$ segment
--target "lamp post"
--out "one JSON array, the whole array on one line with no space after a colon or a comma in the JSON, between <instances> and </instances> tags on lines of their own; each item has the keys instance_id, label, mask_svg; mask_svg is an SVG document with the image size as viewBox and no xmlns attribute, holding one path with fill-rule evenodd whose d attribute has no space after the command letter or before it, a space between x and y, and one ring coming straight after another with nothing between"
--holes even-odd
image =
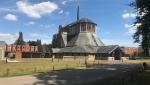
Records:
<instances>
[{"instance_id":1,"label":"lamp post","mask_svg":"<svg viewBox=\"0 0 150 85\"><path fill-rule=\"evenodd\" d=\"M150 55L150 38L148 41L148 58Z\"/></svg>"},{"instance_id":2,"label":"lamp post","mask_svg":"<svg viewBox=\"0 0 150 85\"><path fill-rule=\"evenodd\" d=\"M149 55L148 58L150 55L150 47L148 50L149 53L147 54Z\"/></svg>"}]
</instances>

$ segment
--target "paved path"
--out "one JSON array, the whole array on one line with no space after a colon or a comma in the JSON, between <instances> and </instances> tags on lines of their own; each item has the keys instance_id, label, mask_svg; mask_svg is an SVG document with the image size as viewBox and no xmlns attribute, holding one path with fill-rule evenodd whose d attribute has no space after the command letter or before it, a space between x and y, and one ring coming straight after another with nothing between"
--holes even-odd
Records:
<instances>
[{"instance_id":1,"label":"paved path","mask_svg":"<svg viewBox=\"0 0 150 85\"><path fill-rule=\"evenodd\" d=\"M91 82L96 82L97 80L102 83L107 83L106 79L114 78L115 76L115 79L120 79L127 76L136 71L140 69L138 68L141 68L141 65L131 65L119 64L115 64L113 65L99 65L95 66L85 69L72 69L57 71L49 73L41 74L39 74L28 76L11 77L7 78L0 78L0 85L90 85Z\"/></svg>"}]
</instances>

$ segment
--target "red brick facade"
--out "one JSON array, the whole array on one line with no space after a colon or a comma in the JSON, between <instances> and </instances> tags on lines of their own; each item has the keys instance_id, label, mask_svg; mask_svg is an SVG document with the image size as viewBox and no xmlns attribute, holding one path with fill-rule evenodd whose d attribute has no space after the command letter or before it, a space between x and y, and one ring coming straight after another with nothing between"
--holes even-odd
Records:
<instances>
[{"instance_id":1,"label":"red brick facade","mask_svg":"<svg viewBox=\"0 0 150 85\"><path fill-rule=\"evenodd\" d=\"M31 46L27 43L23 45L6 45L6 51L9 52L14 52L18 51L23 52L38 52L38 46Z\"/></svg>"},{"instance_id":2,"label":"red brick facade","mask_svg":"<svg viewBox=\"0 0 150 85\"><path fill-rule=\"evenodd\" d=\"M22 52L18 51L16 51L16 54L15 59L17 60L21 60L22 56Z\"/></svg>"},{"instance_id":3,"label":"red brick facade","mask_svg":"<svg viewBox=\"0 0 150 85\"><path fill-rule=\"evenodd\" d=\"M136 54L137 52L138 54L138 49L137 48L129 47L124 47L123 49L122 47L123 53L124 51L125 56L132 56Z\"/></svg>"},{"instance_id":4,"label":"red brick facade","mask_svg":"<svg viewBox=\"0 0 150 85\"><path fill-rule=\"evenodd\" d=\"M6 52L12 52L16 53L15 58L16 60L20 60L22 58L22 54L23 52L27 52L31 53L38 52L38 46L31 46L27 43L23 44L25 45L6 45L5 50L6 48Z\"/></svg>"}]
</instances>

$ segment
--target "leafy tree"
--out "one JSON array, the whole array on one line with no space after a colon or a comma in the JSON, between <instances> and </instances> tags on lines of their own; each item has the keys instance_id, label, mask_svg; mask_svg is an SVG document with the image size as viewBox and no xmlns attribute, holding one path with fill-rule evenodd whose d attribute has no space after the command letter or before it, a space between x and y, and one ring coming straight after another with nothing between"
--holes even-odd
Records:
<instances>
[{"instance_id":1,"label":"leafy tree","mask_svg":"<svg viewBox=\"0 0 150 85\"><path fill-rule=\"evenodd\" d=\"M133 37L135 41L135 43L140 43L143 49L146 56L149 56L150 44L150 0L135 0L134 2L130 3L130 6L135 8L137 14L136 19L137 20L133 23L136 25L139 24L141 25L137 26L137 30L133 36Z\"/></svg>"},{"instance_id":2,"label":"leafy tree","mask_svg":"<svg viewBox=\"0 0 150 85\"><path fill-rule=\"evenodd\" d=\"M41 40L37 40L38 51L41 52L42 52L42 45Z\"/></svg>"},{"instance_id":3,"label":"leafy tree","mask_svg":"<svg viewBox=\"0 0 150 85\"><path fill-rule=\"evenodd\" d=\"M14 44L17 45L22 45L26 42L23 40L23 33L21 32L19 32L19 36L17 40L16 40Z\"/></svg>"},{"instance_id":4,"label":"leafy tree","mask_svg":"<svg viewBox=\"0 0 150 85\"><path fill-rule=\"evenodd\" d=\"M42 51L45 52L50 52L51 50L51 46L52 48L51 44L43 44L42 47Z\"/></svg>"}]
</instances>

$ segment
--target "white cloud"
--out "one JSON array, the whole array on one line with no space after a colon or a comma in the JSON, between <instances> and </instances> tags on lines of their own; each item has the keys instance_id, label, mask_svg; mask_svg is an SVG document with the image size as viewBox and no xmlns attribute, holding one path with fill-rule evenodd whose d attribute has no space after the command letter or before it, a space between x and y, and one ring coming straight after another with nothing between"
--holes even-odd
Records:
<instances>
[{"instance_id":1,"label":"white cloud","mask_svg":"<svg viewBox=\"0 0 150 85\"><path fill-rule=\"evenodd\" d=\"M138 8L137 12L133 13L134 12L129 12L126 10L123 11L122 18L126 19L131 18L136 18L137 16L140 17L144 16L147 12L147 10L143 10L145 11L141 13L139 13L140 8L139 10Z\"/></svg>"},{"instance_id":2,"label":"white cloud","mask_svg":"<svg viewBox=\"0 0 150 85\"><path fill-rule=\"evenodd\" d=\"M62 1L62 4L65 5L66 5L67 1Z\"/></svg>"},{"instance_id":3,"label":"white cloud","mask_svg":"<svg viewBox=\"0 0 150 85\"><path fill-rule=\"evenodd\" d=\"M133 18L134 18L138 15L135 13L130 13L130 17Z\"/></svg>"},{"instance_id":4,"label":"white cloud","mask_svg":"<svg viewBox=\"0 0 150 85\"><path fill-rule=\"evenodd\" d=\"M50 44L51 43L51 39L50 38L48 39L44 39L42 40L42 44Z\"/></svg>"},{"instance_id":5,"label":"white cloud","mask_svg":"<svg viewBox=\"0 0 150 85\"><path fill-rule=\"evenodd\" d=\"M50 37L44 34L34 33L30 33L29 36L32 37L44 38L48 38Z\"/></svg>"},{"instance_id":6,"label":"white cloud","mask_svg":"<svg viewBox=\"0 0 150 85\"><path fill-rule=\"evenodd\" d=\"M132 34L136 32L137 28L138 27L142 24L139 23L137 24L133 25L135 24L128 25L130 24L125 24L124 27L127 28L128 28L128 33Z\"/></svg>"},{"instance_id":7,"label":"white cloud","mask_svg":"<svg viewBox=\"0 0 150 85\"><path fill-rule=\"evenodd\" d=\"M59 14L63 14L64 12L65 11L61 10L60 9Z\"/></svg>"},{"instance_id":8,"label":"white cloud","mask_svg":"<svg viewBox=\"0 0 150 85\"><path fill-rule=\"evenodd\" d=\"M3 18L10 21L17 21L18 20L16 15L10 14L8 14Z\"/></svg>"},{"instance_id":9,"label":"white cloud","mask_svg":"<svg viewBox=\"0 0 150 85\"><path fill-rule=\"evenodd\" d=\"M65 5L70 2L74 2L78 0L63 0L62 3L64 5Z\"/></svg>"},{"instance_id":10,"label":"white cloud","mask_svg":"<svg viewBox=\"0 0 150 85\"><path fill-rule=\"evenodd\" d=\"M3 41L4 41L8 44L13 44L17 38L18 36L18 34L14 34L6 33L0 33L0 40Z\"/></svg>"},{"instance_id":11,"label":"white cloud","mask_svg":"<svg viewBox=\"0 0 150 85\"><path fill-rule=\"evenodd\" d=\"M29 34L30 40L42 39L41 40L43 45L45 42L47 44L51 43L51 39L50 36L43 34L35 33L31 33Z\"/></svg>"},{"instance_id":12,"label":"white cloud","mask_svg":"<svg viewBox=\"0 0 150 85\"><path fill-rule=\"evenodd\" d=\"M27 2L23 1L19 1L15 4L17 4L18 11L19 10L24 13L28 16L34 18L40 18L43 16L41 15L50 14L57 9L58 9L58 8L57 4L54 3L49 1L47 2L43 2L36 4L31 4Z\"/></svg>"},{"instance_id":13,"label":"white cloud","mask_svg":"<svg viewBox=\"0 0 150 85\"><path fill-rule=\"evenodd\" d=\"M129 18L135 18L137 15L137 13L130 13L126 10L125 9L123 15L122 13L122 18L126 19Z\"/></svg>"},{"instance_id":14,"label":"white cloud","mask_svg":"<svg viewBox=\"0 0 150 85\"><path fill-rule=\"evenodd\" d=\"M36 23L32 21L29 22L30 25L34 25Z\"/></svg>"},{"instance_id":15,"label":"white cloud","mask_svg":"<svg viewBox=\"0 0 150 85\"><path fill-rule=\"evenodd\" d=\"M69 12L65 12L65 15L69 15L71 13Z\"/></svg>"},{"instance_id":16,"label":"white cloud","mask_svg":"<svg viewBox=\"0 0 150 85\"><path fill-rule=\"evenodd\" d=\"M33 21L30 21L24 25L28 26L33 25L36 23Z\"/></svg>"},{"instance_id":17,"label":"white cloud","mask_svg":"<svg viewBox=\"0 0 150 85\"><path fill-rule=\"evenodd\" d=\"M61 9L58 13L58 14L65 15L69 15L70 13L70 12L62 10Z\"/></svg>"},{"instance_id":18,"label":"white cloud","mask_svg":"<svg viewBox=\"0 0 150 85\"><path fill-rule=\"evenodd\" d=\"M43 28L50 28L54 26L54 24L48 25L50 24L41 24L40 27Z\"/></svg>"},{"instance_id":19,"label":"white cloud","mask_svg":"<svg viewBox=\"0 0 150 85\"><path fill-rule=\"evenodd\" d=\"M125 19L130 17L130 14L129 13L125 13L121 16Z\"/></svg>"},{"instance_id":20,"label":"white cloud","mask_svg":"<svg viewBox=\"0 0 150 85\"><path fill-rule=\"evenodd\" d=\"M63 0L62 3L64 5L66 5L68 3L78 1L76 0Z\"/></svg>"},{"instance_id":21,"label":"white cloud","mask_svg":"<svg viewBox=\"0 0 150 85\"><path fill-rule=\"evenodd\" d=\"M132 42L135 40L132 41L132 40L118 39L112 39L114 40L110 39L103 39L103 41L105 44L106 45L116 45L130 47L138 47L140 45L137 43Z\"/></svg>"},{"instance_id":22,"label":"white cloud","mask_svg":"<svg viewBox=\"0 0 150 85\"><path fill-rule=\"evenodd\" d=\"M4 8L0 8L0 12L18 12L16 9Z\"/></svg>"},{"instance_id":23,"label":"white cloud","mask_svg":"<svg viewBox=\"0 0 150 85\"><path fill-rule=\"evenodd\" d=\"M121 16L125 19L130 18L134 18L138 15L137 14L133 13L125 13Z\"/></svg>"}]
</instances>

